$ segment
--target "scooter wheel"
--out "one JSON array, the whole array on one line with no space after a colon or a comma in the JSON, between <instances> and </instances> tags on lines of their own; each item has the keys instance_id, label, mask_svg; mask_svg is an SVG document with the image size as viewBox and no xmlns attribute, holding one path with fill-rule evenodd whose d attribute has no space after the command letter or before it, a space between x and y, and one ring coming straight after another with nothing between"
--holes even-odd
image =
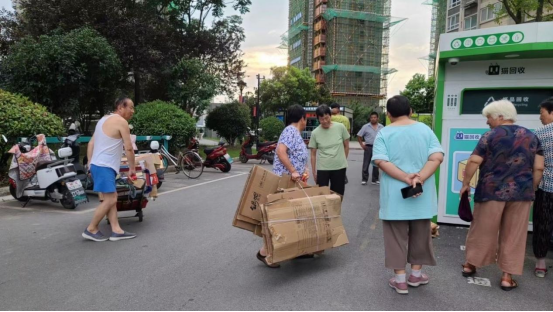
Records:
<instances>
[{"instance_id":1,"label":"scooter wheel","mask_svg":"<svg viewBox=\"0 0 553 312\"><path fill-rule=\"evenodd\" d=\"M241 154L240 154L239 158L240 162L245 163L249 162L248 161L248 159L245 155Z\"/></svg>"},{"instance_id":2,"label":"scooter wheel","mask_svg":"<svg viewBox=\"0 0 553 312\"><path fill-rule=\"evenodd\" d=\"M13 187L10 183L9 187L9 191L12 196L13 197L19 201L22 202L26 202L28 201L28 197L26 196L16 197L16 191L15 187Z\"/></svg>"},{"instance_id":3,"label":"scooter wheel","mask_svg":"<svg viewBox=\"0 0 553 312\"><path fill-rule=\"evenodd\" d=\"M63 196L60 202L63 207L67 209L75 209L76 207L73 197L71 193L67 187L63 187L62 190L62 196Z\"/></svg>"}]
</instances>

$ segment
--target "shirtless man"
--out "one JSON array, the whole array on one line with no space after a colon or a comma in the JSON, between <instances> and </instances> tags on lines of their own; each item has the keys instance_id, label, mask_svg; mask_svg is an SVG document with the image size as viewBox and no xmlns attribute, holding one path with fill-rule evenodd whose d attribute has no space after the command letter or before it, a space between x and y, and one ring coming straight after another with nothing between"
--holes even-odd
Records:
<instances>
[{"instance_id":1,"label":"shirtless man","mask_svg":"<svg viewBox=\"0 0 553 312\"><path fill-rule=\"evenodd\" d=\"M108 240L99 230L98 226L102 219L107 215L113 232L109 238L110 241L115 241L134 238L136 234L123 231L120 226L118 221L116 204L117 200L116 184L115 180L120 168L120 164L124 147L129 166L129 177L135 175L135 160L128 122L132 117L134 113L134 104L131 99L123 97L116 100L113 114L102 117L96 126L94 134L88 145L87 155L90 160L90 171L94 180L94 191L103 194L103 200L96 210L90 224L82 234L83 238L99 242Z\"/></svg>"}]
</instances>

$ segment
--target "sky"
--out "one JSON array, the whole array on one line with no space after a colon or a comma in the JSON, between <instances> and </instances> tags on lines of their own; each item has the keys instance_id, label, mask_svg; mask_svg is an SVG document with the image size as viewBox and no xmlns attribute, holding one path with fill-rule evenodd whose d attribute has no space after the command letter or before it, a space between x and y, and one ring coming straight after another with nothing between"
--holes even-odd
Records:
<instances>
[{"instance_id":1,"label":"sky","mask_svg":"<svg viewBox=\"0 0 553 312\"><path fill-rule=\"evenodd\" d=\"M287 65L287 50L278 48L281 41L281 35L287 31L288 19L288 0L253 0L250 12L243 16L243 25L246 35L246 39L242 46L245 61L247 65L245 82L247 86L244 92L251 91L257 86L256 75L260 74L270 79L270 67ZM423 0L392 0L392 16L406 18L407 20L393 27L391 31L390 44L390 60L389 67L399 71L389 76L388 96L398 94L414 74L419 73L427 74L428 62L419 59L429 54L430 27L431 17L431 7L427 5L422 5ZM0 0L0 7L12 8L11 0ZM218 96L214 102L219 102L228 100L223 96ZM227 14L234 14L234 10L228 9Z\"/></svg>"}]
</instances>

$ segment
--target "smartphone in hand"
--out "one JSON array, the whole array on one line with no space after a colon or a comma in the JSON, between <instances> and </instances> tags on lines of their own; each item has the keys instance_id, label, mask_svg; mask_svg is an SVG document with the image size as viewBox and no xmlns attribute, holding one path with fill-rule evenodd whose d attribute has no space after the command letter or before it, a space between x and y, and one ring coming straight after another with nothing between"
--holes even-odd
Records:
<instances>
[{"instance_id":1,"label":"smartphone in hand","mask_svg":"<svg viewBox=\"0 0 553 312\"><path fill-rule=\"evenodd\" d=\"M417 194L422 193L423 193L422 185L421 183L417 183L415 188L414 189L411 185L407 187L401 189L401 192L404 199L412 197Z\"/></svg>"}]
</instances>

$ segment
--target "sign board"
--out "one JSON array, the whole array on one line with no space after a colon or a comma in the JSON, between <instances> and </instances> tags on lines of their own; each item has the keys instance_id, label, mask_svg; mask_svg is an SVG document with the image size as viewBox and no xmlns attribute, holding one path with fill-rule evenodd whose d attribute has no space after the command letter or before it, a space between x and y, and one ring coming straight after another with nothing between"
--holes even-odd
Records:
<instances>
[{"instance_id":1,"label":"sign board","mask_svg":"<svg viewBox=\"0 0 553 312\"><path fill-rule=\"evenodd\" d=\"M518 114L535 114L539 113L539 105L543 100L553 96L553 88L547 88L504 88L466 89L462 91L461 110L461 114L481 114L483 108L490 103L498 100L505 99L510 101L515 105Z\"/></svg>"}]
</instances>

